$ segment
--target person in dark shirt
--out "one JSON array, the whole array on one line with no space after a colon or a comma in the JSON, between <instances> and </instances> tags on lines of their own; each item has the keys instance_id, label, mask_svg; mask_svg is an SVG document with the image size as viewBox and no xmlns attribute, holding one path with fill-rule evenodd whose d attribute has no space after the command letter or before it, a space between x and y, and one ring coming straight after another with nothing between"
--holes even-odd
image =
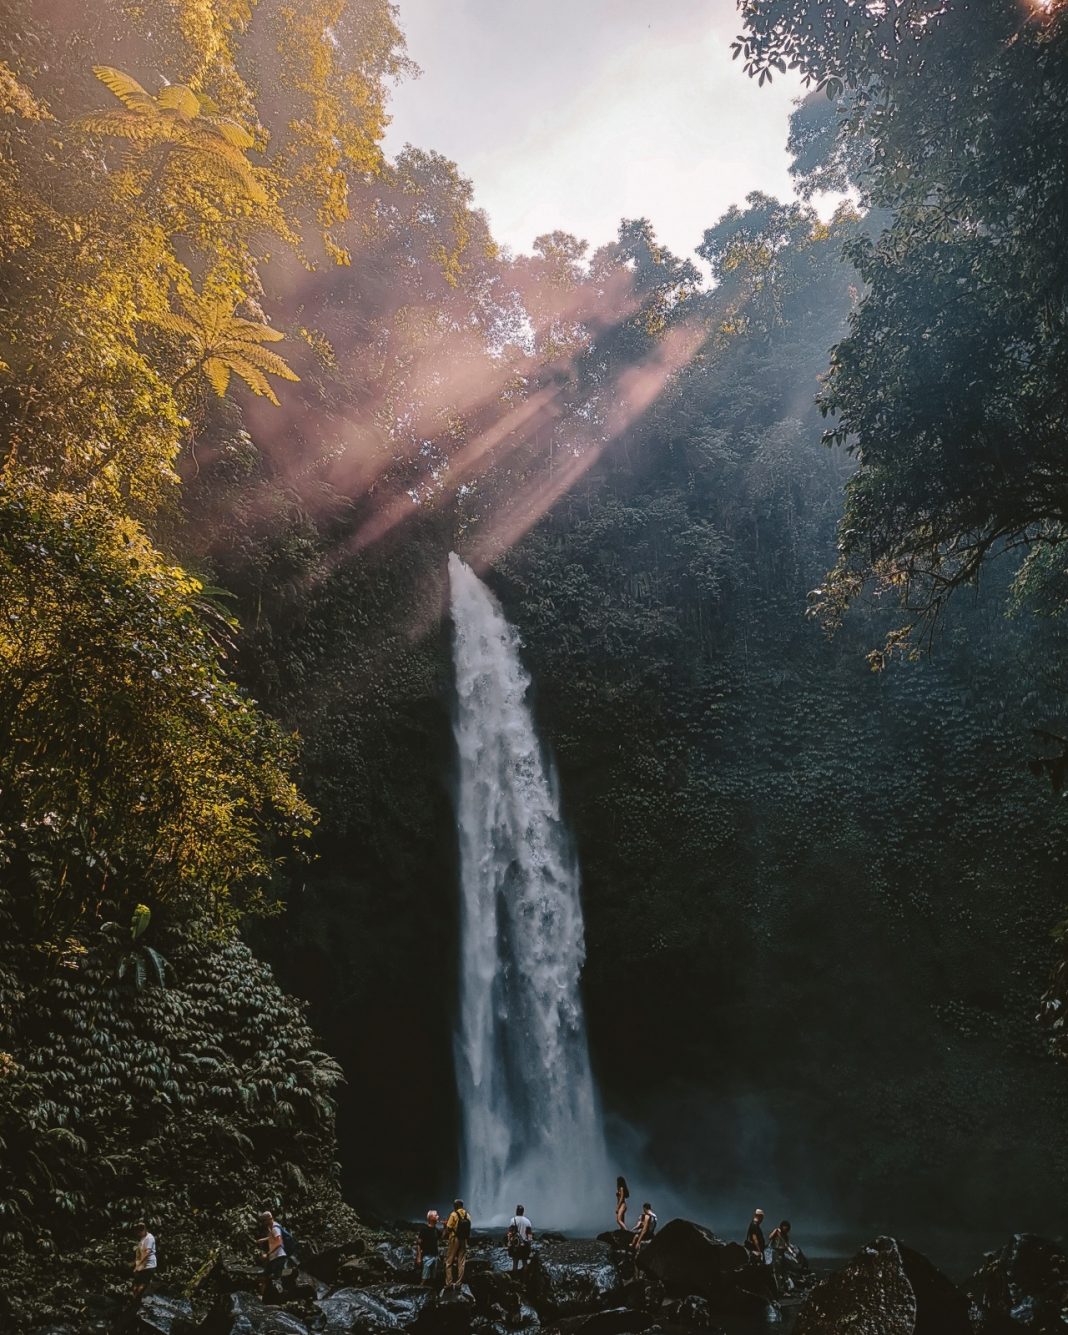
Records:
<instances>
[{"instance_id":1,"label":"person in dark shirt","mask_svg":"<svg viewBox=\"0 0 1068 1335\"><path fill-rule=\"evenodd\" d=\"M426 1223L419 1228L417 1236L416 1251L416 1260L422 1284L433 1286L436 1282L440 1237L438 1225L439 1216L437 1211L431 1209L426 1216Z\"/></svg>"},{"instance_id":2,"label":"person in dark shirt","mask_svg":"<svg viewBox=\"0 0 1068 1335\"><path fill-rule=\"evenodd\" d=\"M746 1234L745 1245L751 1261L757 1264L764 1265L765 1240L762 1228L764 1213L762 1209L757 1208L750 1223Z\"/></svg>"}]
</instances>

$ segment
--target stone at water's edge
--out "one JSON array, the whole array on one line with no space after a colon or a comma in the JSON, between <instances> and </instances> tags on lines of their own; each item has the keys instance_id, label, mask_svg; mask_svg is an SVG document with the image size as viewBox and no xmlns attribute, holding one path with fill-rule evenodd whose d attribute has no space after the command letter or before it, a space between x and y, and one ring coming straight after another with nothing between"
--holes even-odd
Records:
<instances>
[{"instance_id":1,"label":"stone at water's edge","mask_svg":"<svg viewBox=\"0 0 1068 1335\"><path fill-rule=\"evenodd\" d=\"M819 1283L800 1312L793 1335L914 1335L917 1316L916 1296L906 1274L903 1260L896 1242L892 1238L880 1237L863 1249L842 1269Z\"/></svg>"},{"instance_id":2,"label":"stone at water's edge","mask_svg":"<svg viewBox=\"0 0 1068 1335\"><path fill-rule=\"evenodd\" d=\"M973 1304L973 1313L979 1335L1012 1335L1026 1331L1030 1335L1063 1335L1068 1329L1068 1253L1059 1245L1032 1234L1017 1234L1002 1251L988 1253L982 1266L969 1282L968 1288Z\"/></svg>"},{"instance_id":3,"label":"stone at water's edge","mask_svg":"<svg viewBox=\"0 0 1068 1335\"><path fill-rule=\"evenodd\" d=\"M715 1315L757 1322L763 1319L775 1319L778 1313L770 1268L751 1264L742 1245L732 1242L724 1242L707 1228L686 1220L676 1219L666 1224L643 1250L638 1265L643 1274L661 1282L668 1297L686 1298L692 1295L707 1299Z\"/></svg>"},{"instance_id":4,"label":"stone at water's edge","mask_svg":"<svg viewBox=\"0 0 1068 1335\"><path fill-rule=\"evenodd\" d=\"M899 1242L898 1249L901 1255L906 1276L913 1290L917 1305L917 1313L914 1335L973 1335L973 1326L970 1318L968 1299L954 1284L925 1257Z\"/></svg>"}]
</instances>

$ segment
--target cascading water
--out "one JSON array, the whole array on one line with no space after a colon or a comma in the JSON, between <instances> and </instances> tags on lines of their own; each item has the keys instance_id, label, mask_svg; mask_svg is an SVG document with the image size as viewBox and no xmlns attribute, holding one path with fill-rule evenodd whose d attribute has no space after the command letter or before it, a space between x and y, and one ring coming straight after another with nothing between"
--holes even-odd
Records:
<instances>
[{"instance_id":1,"label":"cascading water","mask_svg":"<svg viewBox=\"0 0 1068 1335\"><path fill-rule=\"evenodd\" d=\"M461 871L461 1003L456 1049L462 1132L461 1191L477 1222L501 1223L522 1201L535 1221L571 1228L602 1218L611 1208L615 1179L609 1170L598 1097L591 1070L580 989L584 942L578 868L560 814L554 776L541 750L526 697L531 680L520 663L518 638L494 596L457 555L449 558L456 692L455 735L459 756L457 812Z\"/></svg>"}]
</instances>

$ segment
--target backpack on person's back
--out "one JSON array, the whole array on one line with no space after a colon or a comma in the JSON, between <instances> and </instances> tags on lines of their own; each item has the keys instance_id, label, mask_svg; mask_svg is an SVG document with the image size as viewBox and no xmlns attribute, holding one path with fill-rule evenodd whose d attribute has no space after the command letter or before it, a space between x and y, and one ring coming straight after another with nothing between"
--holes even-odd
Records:
<instances>
[{"instance_id":1,"label":"backpack on person's back","mask_svg":"<svg viewBox=\"0 0 1068 1335\"><path fill-rule=\"evenodd\" d=\"M472 1225L470 1216L465 1211L461 1210L457 1212L457 1221L455 1229L455 1235L458 1240L466 1244L470 1238Z\"/></svg>"},{"instance_id":2,"label":"backpack on person's back","mask_svg":"<svg viewBox=\"0 0 1068 1335\"><path fill-rule=\"evenodd\" d=\"M300 1264L300 1253L299 1246L293 1235L283 1223L277 1223L286 1257L298 1265Z\"/></svg>"}]
</instances>

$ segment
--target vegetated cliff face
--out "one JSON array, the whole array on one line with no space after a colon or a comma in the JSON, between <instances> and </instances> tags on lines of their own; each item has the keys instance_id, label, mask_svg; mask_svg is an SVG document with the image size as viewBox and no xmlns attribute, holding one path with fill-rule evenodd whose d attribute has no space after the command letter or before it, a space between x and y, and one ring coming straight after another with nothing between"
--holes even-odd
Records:
<instances>
[{"instance_id":1,"label":"vegetated cliff face","mask_svg":"<svg viewBox=\"0 0 1068 1335\"><path fill-rule=\"evenodd\" d=\"M1049 1190L1066 1098L1032 1021L1048 955L1065 818L1025 770L1029 728L1057 709L1044 675L1056 652L1054 627L1003 617L1004 588L960 608L931 659L873 675L863 656L884 630L878 611L857 617L830 643L804 617L805 596L829 562L843 465L820 446L814 421L780 416L813 380L817 358L795 345L758 358L745 376L688 387L689 429L651 443L635 465L603 468L582 497L565 501L489 575L522 635L546 737L554 749L583 868L588 947L586 986L593 1051L609 1107L646 1135L653 1165L712 1201L759 1192L873 1221L896 1214L939 1222L966 1212L980 1225L1062 1209ZM448 788L451 763L447 642L440 600L446 541L435 535L337 576L305 615L327 645L308 675L328 687L329 706L299 718L308 743L307 789L323 815L318 860L297 890L272 953L288 985L312 999L314 1018L351 1077L342 1109L342 1150L353 1191L388 1208L451 1189L455 1140L451 1039L455 1010L455 844ZM370 588L387 587L367 628ZM364 628L335 638L359 609Z\"/></svg>"}]
</instances>

